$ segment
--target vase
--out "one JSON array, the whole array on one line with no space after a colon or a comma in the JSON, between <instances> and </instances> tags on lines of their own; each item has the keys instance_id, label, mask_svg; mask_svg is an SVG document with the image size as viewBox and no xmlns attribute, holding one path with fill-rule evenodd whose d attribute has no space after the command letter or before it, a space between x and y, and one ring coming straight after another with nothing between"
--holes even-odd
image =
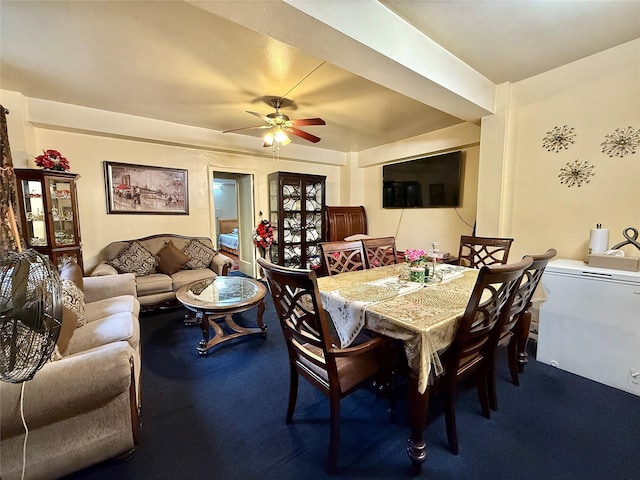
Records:
<instances>
[{"instance_id":1,"label":"vase","mask_svg":"<svg viewBox=\"0 0 640 480\"><path fill-rule=\"evenodd\" d=\"M410 267L409 276L409 280L413 282L418 282L423 283L425 280L425 271L424 267L420 266L412 266L414 267Z\"/></svg>"}]
</instances>

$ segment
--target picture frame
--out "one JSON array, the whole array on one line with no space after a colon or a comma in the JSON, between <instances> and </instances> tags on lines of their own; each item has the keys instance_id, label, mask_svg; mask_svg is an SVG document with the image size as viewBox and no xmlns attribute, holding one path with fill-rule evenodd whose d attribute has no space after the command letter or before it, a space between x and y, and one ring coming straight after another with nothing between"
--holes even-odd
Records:
<instances>
[{"instance_id":1,"label":"picture frame","mask_svg":"<svg viewBox=\"0 0 640 480\"><path fill-rule=\"evenodd\" d=\"M189 215L188 174L187 169L181 169L103 161L107 207L107 214L147 214L170 215Z\"/></svg>"}]
</instances>

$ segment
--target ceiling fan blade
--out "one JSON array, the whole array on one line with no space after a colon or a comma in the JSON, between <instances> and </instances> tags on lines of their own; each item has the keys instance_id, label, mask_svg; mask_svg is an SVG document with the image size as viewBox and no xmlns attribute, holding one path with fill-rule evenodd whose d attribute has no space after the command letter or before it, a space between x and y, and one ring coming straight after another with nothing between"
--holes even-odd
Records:
<instances>
[{"instance_id":1,"label":"ceiling fan blade","mask_svg":"<svg viewBox=\"0 0 640 480\"><path fill-rule=\"evenodd\" d=\"M246 112L259 118L271 125L272 124L273 124L272 120L268 117L267 116L257 112L250 111L246 111Z\"/></svg>"},{"instance_id":2,"label":"ceiling fan blade","mask_svg":"<svg viewBox=\"0 0 640 480\"><path fill-rule=\"evenodd\" d=\"M307 132L301 130L294 127L289 127L285 129L295 135L308 141L315 143L319 142L322 139Z\"/></svg>"},{"instance_id":3,"label":"ceiling fan blade","mask_svg":"<svg viewBox=\"0 0 640 480\"><path fill-rule=\"evenodd\" d=\"M254 126L244 127L233 129L223 131L222 133L227 133L239 131L244 130L255 129L259 129L272 128L272 126L270 125L260 125L258 126Z\"/></svg>"},{"instance_id":4,"label":"ceiling fan blade","mask_svg":"<svg viewBox=\"0 0 640 480\"><path fill-rule=\"evenodd\" d=\"M325 121L320 118L309 118L307 119L300 119L294 120L293 119L292 124L296 126L317 125L325 125L326 123Z\"/></svg>"}]
</instances>

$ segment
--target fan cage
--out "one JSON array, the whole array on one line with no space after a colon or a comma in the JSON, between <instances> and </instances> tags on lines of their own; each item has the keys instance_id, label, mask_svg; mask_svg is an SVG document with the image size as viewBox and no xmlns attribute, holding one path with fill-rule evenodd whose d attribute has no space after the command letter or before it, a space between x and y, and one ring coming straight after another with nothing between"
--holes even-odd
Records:
<instances>
[{"instance_id":1,"label":"fan cage","mask_svg":"<svg viewBox=\"0 0 640 480\"><path fill-rule=\"evenodd\" d=\"M59 274L47 257L32 250L26 250L20 253L10 252L5 260L0 261L0 379L12 383L19 383L32 379L35 374L52 356L61 329L63 304L62 283Z\"/></svg>"}]
</instances>

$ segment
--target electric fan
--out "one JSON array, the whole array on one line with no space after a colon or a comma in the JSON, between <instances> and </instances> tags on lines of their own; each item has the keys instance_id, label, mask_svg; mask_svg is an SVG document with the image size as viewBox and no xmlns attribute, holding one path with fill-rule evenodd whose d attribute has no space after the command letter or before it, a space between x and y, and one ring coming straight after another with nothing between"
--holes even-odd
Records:
<instances>
[{"instance_id":1,"label":"electric fan","mask_svg":"<svg viewBox=\"0 0 640 480\"><path fill-rule=\"evenodd\" d=\"M9 252L7 258L0 261L0 379L12 383L19 383L32 379L35 374L51 357L60 331L63 305L61 280L58 273L47 257L29 249L18 252Z\"/></svg>"}]
</instances>

